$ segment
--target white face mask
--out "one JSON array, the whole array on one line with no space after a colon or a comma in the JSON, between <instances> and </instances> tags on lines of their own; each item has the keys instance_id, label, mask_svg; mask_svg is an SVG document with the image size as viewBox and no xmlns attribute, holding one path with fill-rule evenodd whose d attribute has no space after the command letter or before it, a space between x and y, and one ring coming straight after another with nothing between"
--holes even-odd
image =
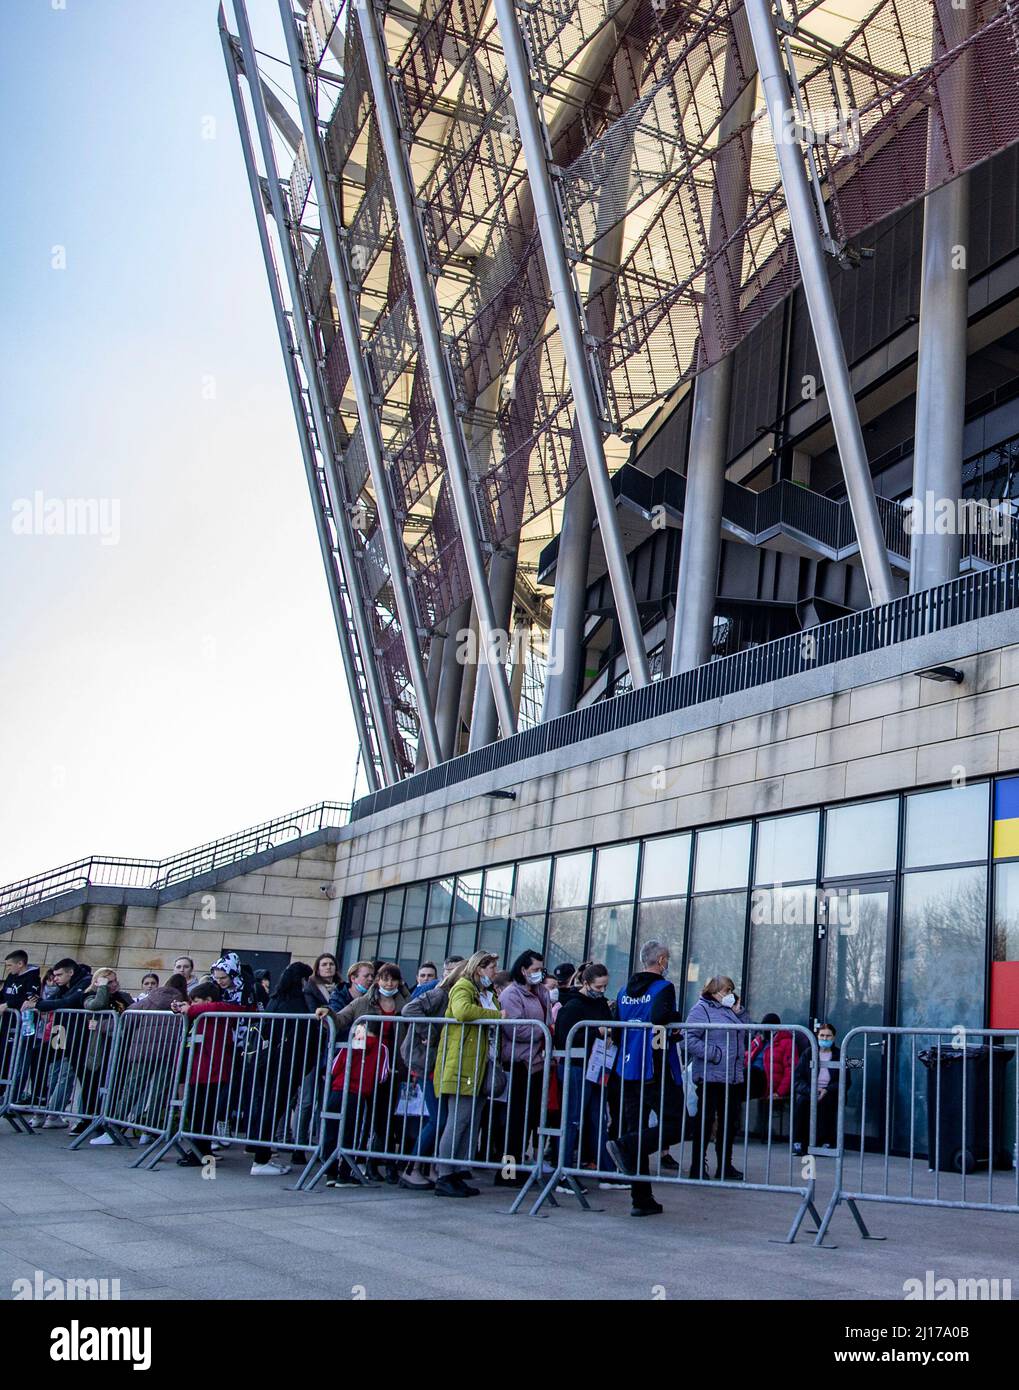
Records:
<instances>
[{"instance_id":1,"label":"white face mask","mask_svg":"<svg viewBox=\"0 0 1019 1390\"><path fill-rule=\"evenodd\" d=\"M736 1001L736 996L730 992L723 996L720 1002L724 1008L732 1008Z\"/></svg>"},{"instance_id":2,"label":"white face mask","mask_svg":"<svg viewBox=\"0 0 1019 1390\"><path fill-rule=\"evenodd\" d=\"M527 978L532 985L539 985L545 977L541 971L530 972Z\"/></svg>"},{"instance_id":3,"label":"white face mask","mask_svg":"<svg viewBox=\"0 0 1019 1390\"><path fill-rule=\"evenodd\" d=\"M558 988L550 988L547 992L549 997L552 1002L558 1002L559 992Z\"/></svg>"}]
</instances>

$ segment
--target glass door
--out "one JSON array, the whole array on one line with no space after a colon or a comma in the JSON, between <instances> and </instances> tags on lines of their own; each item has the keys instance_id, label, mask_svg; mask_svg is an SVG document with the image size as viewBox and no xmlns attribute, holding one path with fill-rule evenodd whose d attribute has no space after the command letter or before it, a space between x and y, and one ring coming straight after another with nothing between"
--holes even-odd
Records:
<instances>
[{"instance_id":1,"label":"glass door","mask_svg":"<svg viewBox=\"0 0 1019 1390\"><path fill-rule=\"evenodd\" d=\"M835 1026L839 1045L853 1027L883 1024L891 1018L890 971L894 893L893 880L824 887L821 894L815 963L815 1025L822 1020ZM882 1040L858 1038L847 1051L842 1049L842 1065L849 1064L851 1077L846 1106L846 1136L859 1136L864 1113L866 1140L882 1142L888 1061Z\"/></svg>"}]
</instances>

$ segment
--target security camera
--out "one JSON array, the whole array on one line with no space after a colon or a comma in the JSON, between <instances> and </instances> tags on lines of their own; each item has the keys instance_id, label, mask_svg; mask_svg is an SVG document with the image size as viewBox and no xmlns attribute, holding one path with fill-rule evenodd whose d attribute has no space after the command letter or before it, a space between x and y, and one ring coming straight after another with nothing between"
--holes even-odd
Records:
<instances>
[{"instance_id":1,"label":"security camera","mask_svg":"<svg viewBox=\"0 0 1019 1390\"><path fill-rule=\"evenodd\" d=\"M336 885L332 883L320 884L320 891L330 900L335 899L338 895L338 891Z\"/></svg>"}]
</instances>

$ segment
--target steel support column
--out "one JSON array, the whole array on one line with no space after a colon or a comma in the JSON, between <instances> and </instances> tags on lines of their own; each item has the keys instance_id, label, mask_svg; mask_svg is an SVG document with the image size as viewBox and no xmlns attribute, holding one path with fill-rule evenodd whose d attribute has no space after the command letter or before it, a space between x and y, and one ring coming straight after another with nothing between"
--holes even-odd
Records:
<instances>
[{"instance_id":1,"label":"steel support column","mask_svg":"<svg viewBox=\"0 0 1019 1390\"><path fill-rule=\"evenodd\" d=\"M935 189L925 198L924 209L913 478L913 495L919 505L911 540L910 588L914 593L958 578L962 547L962 527L959 523L941 532L927 526L947 502L961 524L962 465L965 412L969 282L968 259L970 188L968 172L945 184L952 172L968 163L970 124L965 118L971 98L971 50L965 50L937 81L940 116L932 109L928 120L926 169L927 186ZM973 7L957 10L946 0L935 0L937 12L932 57L936 61L946 44L952 49L964 41L973 25Z\"/></svg>"},{"instance_id":2,"label":"steel support column","mask_svg":"<svg viewBox=\"0 0 1019 1390\"><path fill-rule=\"evenodd\" d=\"M488 570L489 589L499 630L506 632L508 639L512 637L512 609L518 557L519 533L496 548L491 557ZM469 734L469 749L485 746L495 741L498 735L497 715L486 670L482 668L477 673ZM518 710L514 704L514 718Z\"/></svg>"},{"instance_id":3,"label":"steel support column","mask_svg":"<svg viewBox=\"0 0 1019 1390\"><path fill-rule=\"evenodd\" d=\"M365 361L351 273L345 249L341 244L332 195L319 138L318 121L303 64L303 51L290 0L278 0L296 91L309 166L318 196L319 218L339 314L342 336L375 495L378 516L409 671L415 694L420 734L429 764L435 766L442 761L419 637L424 634L408 579L406 548L394 512L380 429Z\"/></svg>"},{"instance_id":4,"label":"steel support column","mask_svg":"<svg viewBox=\"0 0 1019 1390\"><path fill-rule=\"evenodd\" d=\"M344 491L336 465L336 456L328 414L321 392L316 355L305 312L302 286L289 233L288 213L283 200L268 119L258 78L257 60L244 0L234 0L244 72L247 80L274 220L276 224L293 311L292 317L304 366L315 429L323 460L338 549L374 721L378 735L379 753L387 782L399 780L386 717L386 703L377 665L374 638L368 616L370 609L361 592Z\"/></svg>"},{"instance_id":5,"label":"steel support column","mask_svg":"<svg viewBox=\"0 0 1019 1390\"><path fill-rule=\"evenodd\" d=\"M442 665L436 702L436 718L441 750L444 760L453 757L457 750L458 723L464 672L464 666L458 655L459 633L469 628L471 620L471 601L467 599L447 617L444 624L445 634L442 657Z\"/></svg>"},{"instance_id":6,"label":"steel support column","mask_svg":"<svg viewBox=\"0 0 1019 1390\"><path fill-rule=\"evenodd\" d=\"M495 0L495 10L544 258L563 347L576 416L602 538L619 627L634 688L640 688L650 682L650 673L637 606L629 577L626 554L620 536L602 432L604 411L594 384L597 379L597 361L585 341L584 313L566 257L560 207L552 183L547 132L539 115L530 78L531 66L512 0Z\"/></svg>"},{"instance_id":7,"label":"steel support column","mask_svg":"<svg viewBox=\"0 0 1019 1390\"><path fill-rule=\"evenodd\" d=\"M488 671L503 736L513 734L515 724L506 676L495 649L499 637L487 580L475 502L472 492L467 452L454 401L453 378L442 337L441 321L429 269L429 259L389 74L388 53L374 0L365 0L354 8L362 34L364 51L373 93L376 120L386 160L425 363L435 405L448 477L453 494L479 625L479 654Z\"/></svg>"},{"instance_id":8,"label":"steel support column","mask_svg":"<svg viewBox=\"0 0 1019 1390\"><path fill-rule=\"evenodd\" d=\"M887 551L819 234L816 215L801 151L790 133L797 115L792 105L789 81L780 57L771 0L746 0L745 6L771 126L805 296L821 368L830 413L872 605L887 603L895 596Z\"/></svg>"},{"instance_id":9,"label":"steel support column","mask_svg":"<svg viewBox=\"0 0 1019 1390\"><path fill-rule=\"evenodd\" d=\"M332 542L323 512L316 459L295 359L295 351L279 284L266 221L266 212L239 83L237 66L222 8L219 27L243 157L254 209L259 238L298 434L302 457L312 501L317 536L326 573L328 590L358 737L364 754L364 764L369 790L377 790L379 786L368 716L364 707Z\"/></svg>"},{"instance_id":10,"label":"steel support column","mask_svg":"<svg viewBox=\"0 0 1019 1390\"><path fill-rule=\"evenodd\" d=\"M673 675L707 663L711 658L714 613L716 602L733 367L733 359L719 330L716 315L727 335L736 331L744 247L744 238L728 239L745 220L750 187L750 134L738 141L733 137L752 120L756 97L756 76L745 82L744 74L753 62L742 63L734 20L734 30L726 55L722 83L723 116L719 128L719 149L708 239L710 252L722 254L708 268L701 339L713 363L703 369L694 382L686 477L686 490L668 671ZM749 42L743 23L737 31Z\"/></svg>"}]
</instances>

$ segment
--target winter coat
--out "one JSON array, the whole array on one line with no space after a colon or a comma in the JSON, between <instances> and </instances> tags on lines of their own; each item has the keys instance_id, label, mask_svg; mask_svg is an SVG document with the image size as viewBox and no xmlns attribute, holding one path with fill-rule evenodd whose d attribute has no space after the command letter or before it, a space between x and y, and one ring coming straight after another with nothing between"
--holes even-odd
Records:
<instances>
[{"instance_id":1,"label":"winter coat","mask_svg":"<svg viewBox=\"0 0 1019 1390\"><path fill-rule=\"evenodd\" d=\"M354 1023L364 1015L381 1015L383 1011L377 982L372 984L367 993L354 999L348 1006L337 1013L330 1010L339 1040L346 1040ZM403 984L396 995L387 1002L395 1006L393 1017L400 1015L410 997L410 991ZM378 1025L369 1025L373 1032L378 1032Z\"/></svg>"},{"instance_id":2,"label":"winter coat","mask_svg":"<svg viewBox=\"0 0 1019 1390\"><path fill-rule=\"evenodd\" d=\"M739 1015L708 996L701 996L689 1011L686 1023L702 1026L684 1029L683 1039L687 1055L693 1059L693 1078L695 1082L703 1081L742 1084L744 1077L744 1055L747 1045L747 1033L721 1031L723 1025L746 1024L751 1021L745 1011ZM706 1025L715 1025L710 1030Z\"/></svg>"},{"instance_id":3,"label":"winter coat","mask_svg":"<svg viewBox=\"0 0 1019 1390\"><path fill-rule=\"evenodd\" d=\"M7 1005L8 1009L18 1010L26 997L39 996L41 985L39 967L28 965L17 975L8 975L0 988L0 1003Z\"/></svg>"},{"instance_id":4,"label":"winter coat","mask_svg":"<svg viewBox=\"0 0 1019 1390\"><path fill-rule=\"evenodd\" d=\"M162 985L150 991L144 999L134 1001L127 1011L132 1021L124 1027L127 1037L127 1057L130 1064L149 1063L163 1056L169 1062L175 1057L180 1025L171 1010L172 1003L183 1001L184 996L174 987Z\"/></svg>"},{"instance_id":5,"label":"winter coat","mask_svg":"<svg viewBox=\"0 0 1019 1390\"><path fill-rule=\"evenodd\" d=\"M198 1041L192 1045L191 1079L193 1083L216 1084L230 1077L233 1062L235 1025L230 1019L211 1019L198 1034ZM235 1014L244 1012L240 1006L232 1003L208 1001L197 1001L189 1004L185 1015L193 1024L205 1014Z\"/></svg>"},{"instance_id":6,"label":"winter coat","mask_svg":"<svg viewBox=\"0 0 1019 1390\"><path fill-rule=\"evenodd\" d=\"M809 1048L805 1048L796 1064L794 1075L794 1094L797 1101L809 1101L811 1085L811 1052ZM840 1069L831 1067L827 1093L837 1094L839 1081ZM852 1084L852 1070L845 1070L845 1090L848 1095ZM832 1062L839 1062L841 1057L839 1045L835 1044L832 1048ZM818 1055L818 1071L819 1075L823 1064Z\"/></svg>"},{"instance_id":7,"label":"winter coat","mask_svg":"<svg viewBox=\"0 0 1019 1390\"><path fill-rule=\"evenodd\" d=\"M776 1099L785 1099L790 1093L794 1070L797 1060L794 1036L791 1032L781 1031L774 1034L770 1044L766 1041L763 1057L764 1070L768 1079L770 1095Z\"/></svg>"},{"instance_id":8,"label":"winter coat","mask_svg":"<svg viewBox=\"0 0 1019 1390\"><path fill-rule=\"evenodd\" d=\"M85 993L91 983L92 973L89 966L78 964L75 968L70 981L65 985L57 987L52 994L37 1001L37 1009L41 1012L47 1012L59 1009L83 1009Z\"/></svg>"},{"instance_id":9,"label":"winter coat","mask_svg":"<svg viewBox=\"0 0 1019 1390\"><path fill-rule=\"evenodd\" d=\"M442 1029L437 1025L418 1024L406 1030L400 1048L401 1056L409 1071L419 1077L434 1071L436 1055ZM449 988L439 982L427 991L414 995L406 1002L402 1011L403 1018L443 1017L448 1011Z\"/></svg>"},{"instance_id":10,"label":"winter coat","mask_svg":"<svg viewBox=\"0 0 1019 1390\"><path fill-rule=\"evenodd\" d=\"M334 989L327 989L323 992L322 988L315 982L314 977L309 977L303 987L303 993L309 1008L310 1013L321 1007L331 1007L330 996L334 993Z\"/></svg>"},{"instance_id":11,"label":"winter coat","mask_svg":"<svg viewBox=\"0 0 1019 1390\"><path fill-rule=\"evenodd\" d=\"M579 1022L589 1020L608 1023L612 1021L611 1004L607 998L595 998L578 992L560 1008L555 1021L554 1042L556 1050L564 1050L571 1029ZM589 1052L599 1034L596 1027L579 1030L574 1039L575 1049ZM618 1043L620 1037L610 1035L611 1040Z\"/></svg>"},{"instance_id":12,"label":"winter coat","mask_svg":"<svg viewBox=\"0 0 1019 1390\"><path fill-rule=\"evenodd\" d=\"M434 1086L437 1095L474 1095L480 1091L488 1068L492 1030L478 1026L480 1020L501 1018L501 1009L484 1008L477 985L470 978L460 977L449 992L448 1013L458 1021L443 1027L436 1060Z\"/></svg>"},{"instance_id":13,"label":"winter coat","mask_svg":"<svg viewBox=\"0 0 1019 1390\"><path fill-rule=\"evenodd\" d=\"M90 1013L104 1016L100 1018L91 1018L87 1025L87 1042L84 1060L85 1066L90 1069L104 1065L109 1055L109 1048L112 1042L112 1032L117 1016L132 1005L132 997L123 990L111 992L108 983L98 985L94 991L85 995L83 1008Z\"/></svg>"},{"instance_id":14,"label":"winter coat","mask_svg":"<svg viewBox=\"0 0 1019 1390\"><path fill-rule=\"evenodd\" d=\"M552 1028L551 1003L543 985L531 987L513 981L499 995L500 1007L508 1019L532 1019ZM517 1063L526 1064L532 1073L542 1069L544 1057L544 1039L540 1030L523 1027L503 1029L502 1057L507 1066Z\"/></svg>"}]
</instances>

